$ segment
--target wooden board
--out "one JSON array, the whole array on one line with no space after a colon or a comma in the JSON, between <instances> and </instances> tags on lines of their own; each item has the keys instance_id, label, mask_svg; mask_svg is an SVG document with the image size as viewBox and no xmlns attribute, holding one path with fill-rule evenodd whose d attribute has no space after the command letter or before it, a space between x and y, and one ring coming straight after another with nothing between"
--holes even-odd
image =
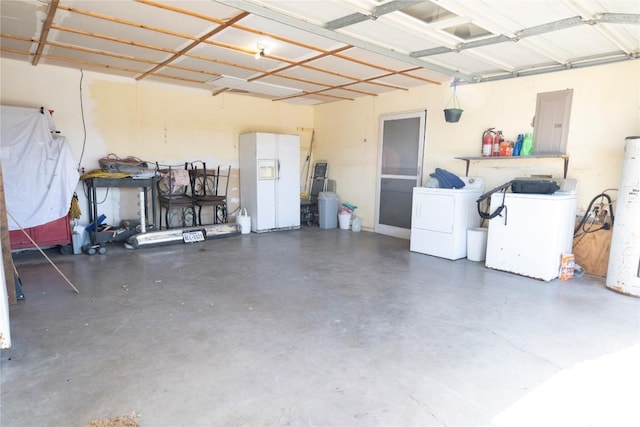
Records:
<instances>
[{"instance_id":1,"label":"wooden board","mask_svg":"<svg viewBox=\"0 0 640 427\"><path fill-rule=\"evenodd\" d=\"M600 230L574 238L573 251L575 258L575 262L585 269L585 273L593 275L606 277L607 273L610 249L612 230Z\"/></svg>"},{"instance_id":2,"label":"wooden board","mask_svg":"<svg viewBox=\"0 0 640 427\"><path fill-rule=\"evenodd\" d=\"M6 209L2 176L2 168L0 163L0 241L2 249L2 255L4 268L5 284L0 284L0 285L6 286L9 304L16 304L17 300L15 284L15 280L13 266L13 261L11 255L11 248L7 216Z\"/></svg>"}]
</instances>

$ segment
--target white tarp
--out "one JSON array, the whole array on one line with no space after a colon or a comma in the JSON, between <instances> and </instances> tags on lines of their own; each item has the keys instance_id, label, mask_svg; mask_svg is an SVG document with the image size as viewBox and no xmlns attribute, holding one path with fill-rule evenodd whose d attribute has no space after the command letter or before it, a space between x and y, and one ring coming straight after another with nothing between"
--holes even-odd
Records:
<instances>
[{"instance_id":1,"label":"white tarp","mask_svg":"<svg viewBox=\"0 0 640 427\"><path fill-rule=\"evenodd\" d=\"M44 224L67 215L73 195L79 180L76 161L65 137L52 133L55 129L51 115L47 109L30 108L7 106L1 105L0 110L0 136L2 169L6 206L8 211L25 229ZM15 230L21 228L8 216L9 230Z\"/></svg>"}]
</instances>

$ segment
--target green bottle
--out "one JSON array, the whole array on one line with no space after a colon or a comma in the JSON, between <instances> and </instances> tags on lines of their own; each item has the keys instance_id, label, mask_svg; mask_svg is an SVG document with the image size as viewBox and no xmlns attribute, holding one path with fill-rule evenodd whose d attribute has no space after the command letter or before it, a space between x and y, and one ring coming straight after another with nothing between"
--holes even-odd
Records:
<instances>
[{"instance_id":1,"label":"green bottle","mask_svg":"<svg viewBox=\"0 0 640 427\"><path fill-rule=\"evenodd\" d=\"M524 137L524 138L520 154L522 156L531 156L533 153L533 138L531 133L526 133Z\"/></svg>"}]
</instances>

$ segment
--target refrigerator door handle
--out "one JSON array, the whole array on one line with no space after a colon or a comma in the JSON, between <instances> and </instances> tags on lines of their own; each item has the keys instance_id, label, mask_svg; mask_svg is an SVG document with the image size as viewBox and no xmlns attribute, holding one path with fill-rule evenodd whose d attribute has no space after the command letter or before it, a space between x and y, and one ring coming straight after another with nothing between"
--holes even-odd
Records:
<instances>
[{"instance_id":1,"label":"refrigerator door handle","mask_svg":"<svg viewBox=\"0 0 640 427\"><path fill-rule=\"evenodd\" d=\"M280 161L278 157L277 162L277 167L276 178L279 182L280 178Z\"/></svg>"}]
</instances>

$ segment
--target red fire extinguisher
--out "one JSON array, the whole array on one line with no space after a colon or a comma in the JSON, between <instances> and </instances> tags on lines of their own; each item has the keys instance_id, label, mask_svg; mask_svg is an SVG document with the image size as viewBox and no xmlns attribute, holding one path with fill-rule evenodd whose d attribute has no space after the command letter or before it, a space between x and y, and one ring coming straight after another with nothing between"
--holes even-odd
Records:
<instances>
[{"instance_id":1,"label":"red fire extinguisher","mask_svg":"<svg viewBox=\"0 0 640 427\"><path fill-rule=\"evenodd\" d=\"M500 145L504 140L503 135L501 130L500 130L495 133L495 134L492 147L492 156L497 157L501 156L500 155Z\"/></svg>"},{"instance_id":2,"label":"red fire extinguisher","mask_svg":"<svg viewBox=\"0 0 640 427\"><path fill-rule=\"evenodd\" d=\"M492 146L494 141L495 133L493 131L494 127L488 129L483 133L482 138L482 157L492 157Z\"/></svg>"}]
</instances>

